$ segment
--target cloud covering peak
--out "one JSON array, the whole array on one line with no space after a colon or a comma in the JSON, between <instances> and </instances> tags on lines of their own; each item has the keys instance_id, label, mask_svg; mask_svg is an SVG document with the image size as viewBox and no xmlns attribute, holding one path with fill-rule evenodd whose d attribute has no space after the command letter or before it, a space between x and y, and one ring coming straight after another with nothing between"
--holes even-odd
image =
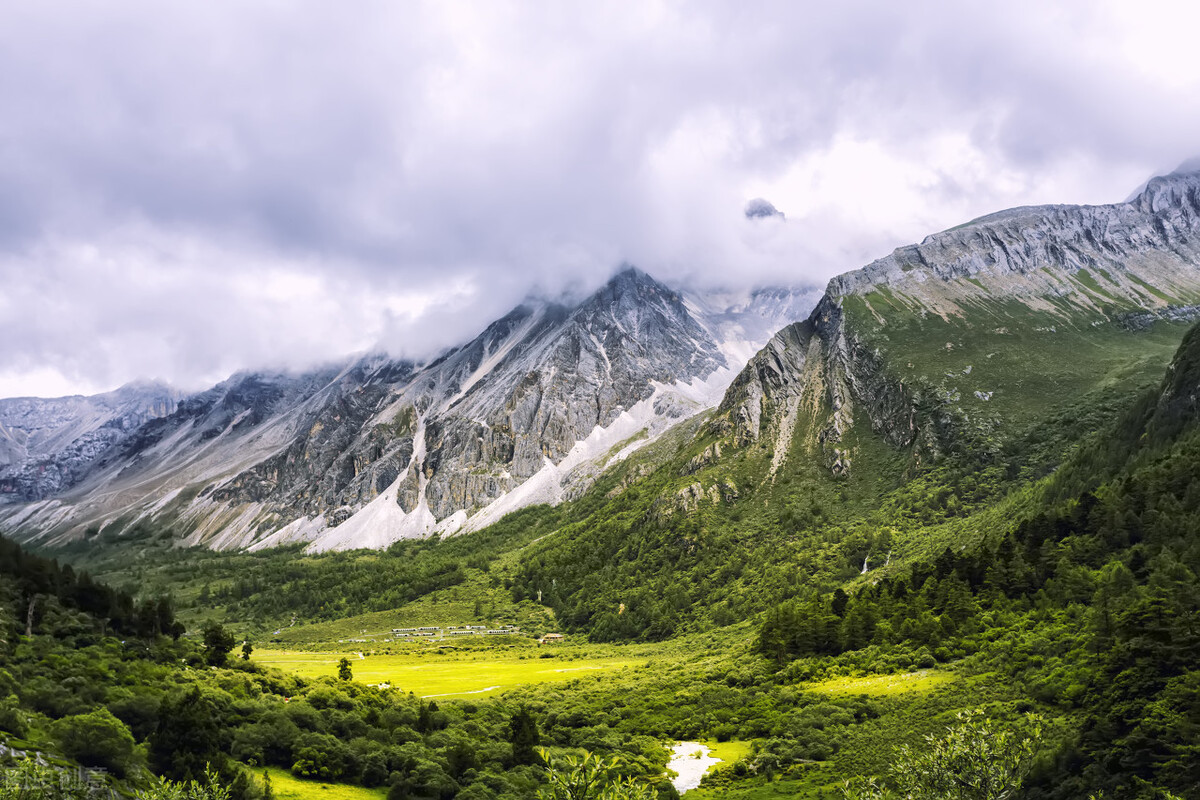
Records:
<instances>
[{"instance_id":1,"label":"cloud covering peak","mask_svg":"<svg viewBox=\"0 0 1200 800\"><path fill-rule=\"evenodd\" d=\"M1196 12L1177 4L1068 6L853 2L826 8L788 2L587 4L366 2L351 9L321 5L119 2L16 4L0 30L0 339L0 395L100 390L138 376L158 376L188 387L211 383L239 367L302 365L382 343L397 354L421 356L463 339L530 293L595 287L626 261L669 283L817 283L934 231L1006 206L1035 202L1107 202L1198 149L1200 76L1187 61ZM767 197L787 211L786 224L762 225L744 215L747 197Z\"/></svg>"}]
</instances>

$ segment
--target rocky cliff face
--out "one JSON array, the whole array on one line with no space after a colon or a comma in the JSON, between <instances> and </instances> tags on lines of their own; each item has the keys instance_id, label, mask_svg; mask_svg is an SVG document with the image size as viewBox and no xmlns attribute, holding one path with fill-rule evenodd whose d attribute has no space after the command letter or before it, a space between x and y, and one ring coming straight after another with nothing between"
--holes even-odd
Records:
<instances>
[{"instance_id":1,"label":"rocky cliff face","mask_svg":"<svg viewBox=\"0 0 1200 800\"><path fill-rule=\"evenodd\" d=\"M37 501L60 492L78 483L99 459L117 448L146 422L173 414L182 394L161 383L134 383L105 394L88 397L76 396L53 399L19 398L0 400L0 503Z\"/></svg>"},{"instance_id":2,"label":"rocky cliff face","mask_svg":"<svg viewBox=\"0 0 1200 800\"><path fill-rule=\"evenodd\" d=\"M1200 291L1200 171L1183 171L1154 179L1129 202L1104 206L1049 206L1011 209L932 236L858 270L835 278L808 319L782 329L732 383L711 426L741 446L762 440L771 441L777 469L800 431L806 451L822 459L835 473L849 470L852 458L846 434L858 424L922 458L934 458L953 445L967 418L957 390L944 390L919 373L926 364L942 364L941 350L967 352L980 329L992 336L1013 336L1022 328L1053 335L1059 326L1083 329L1109 325L1131 331L1144 329L1157 320L1194 320ZM913 347L899 348L899 339L932 332L943 336L923 353ZM976 390L973 403L991 402L993 392ZM975 366L968 363L960 375L969 375ZM1076 371L1090 367L1077 363L1069 366ZM998 355L981 352L979 361ZM907 364L895 363L903 351Z\"/></svg>"},{"instance_id":3,"label":"rocky cliff face","mask_svg":"<svg viewBox=\"0 0 1200 800\"><path fill-rule=\"evenodd\" d=\"M714 405L748 353L762 345L777 327L808 312L815 294L791 290L764 290L746 296L685 298L637 270L628 268L579 304L529 301L487 327L477 338L423 366L376 356L300 375L242 374L181 402L164 417L147 421L97 459L78 488L7 514L8 526L67 538L84 528L149 516L189 533L189 541L223 547L310 541L317 547L383 546L397 538L477 527L531 502L555 502L586 485L611 460L654 438L673 423Z\"/></svg>"},{"instance_id":4,"label":"rocky cliff face","mask_svg":"<svg viewBox=\"0 0 1200 800\"><path fill-rule=\"evenodd\" d=\"M541 312L555 323L536 325L520 348L510 348L498 357L486 381L476 381L460 391L426 430L427 455L423 467L428 479L427 497L434 516L440 520L458 509L484 506L542 470L546 463L556 464L597 428L608 428L620 414L655 394L655 385L703 380L728 364L715 339L690 316L680 296L636 270L627 270L582 304L565 315L558 307Z\"/></svg>"}]
</instances>

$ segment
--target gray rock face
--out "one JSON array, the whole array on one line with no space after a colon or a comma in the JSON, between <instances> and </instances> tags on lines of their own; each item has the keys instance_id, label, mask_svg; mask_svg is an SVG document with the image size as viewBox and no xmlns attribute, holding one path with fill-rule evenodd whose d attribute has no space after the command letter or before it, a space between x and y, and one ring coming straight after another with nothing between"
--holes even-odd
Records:
<instances>
[{"instance_id":1,"label":"gray rock face","mask_svg":"<svg viewBox=\"0 0 1200 800\"><path fill-rule=\"evenodd\" d=\"M391 384L409 377L413 365L403 362L378 365L363 359L330 380L316 392L306 395L312 398L301 417L300 429L287 448L218 486L209 486L205 495L218 502L268 502L290 512L311 516L362 506L397 479L412 457L414 431L410 414L389 425L365 426L390 398ZM309 382L310 391L322 381Z\"/></svg>"},{"instance_id":2,"label":"gray rock face","mask_svg":"<svg viewBox=\"0 0 1200 800\"><path fill-rule=\"evenodd\" d=\"M226 547L273 541L315 540L318 546L380 546L399 536L427 535L440 522L484 509L548 469L565 464L552 489L577 492L599 469L586 460L564 461L593 434L625 421L600 437L600 456L626 437L643 442L672 423L713 405L743 357L729 361L755 340L760 346L780 324L805 314L815 300L813 292L768 288L743 297L710 295L687 299L631 267L577 305L531 300L490 325L477 338L423 366L372 355L345 365L296 374L241 373L134 426L76 478L77 487L66 492L47 486L45 505L8 515L23 531L49 531L48 538L68 538L86 527L145 514L186 533L190 542ZM553 492L525 496L519 503L555 501ZM685 393L661 391L678 383L694 387Z\"/></svg>"},{"instance_id":3,"label":"gray rock face","mask_svg":"<svg viewBox=\"0 0 1200 800\"><path fill-rule=\"evenodd\" d=\"M1073 292L1061 279L1061 275L1104 270L1103 290L1137 306L1156 305L1154 297L1135 280L1142 269L1150 271L1158 286L1187 288L1195 285L1195 266L1200 253L1197 231L1200 214L1200 171L1156 177L1130 202L1099 206L1036 206L1006 210L926 238L920 244L903 247L863 268L832 279L826 292L834 297L864 293L882 285L900 287L917 297L945 290L951 283L958 292L969 292L969 278L981 279L988 285L980 291L1026 297L1059 296Z\"/></svg>"},{"instance_id":4,"label":"gray rock face","mask_svg":"<svg viewBox=\"0 0 1200 800\"><path fill-rule=\"evenodd\" d=\"M622 411L653 395L654 384L706 377L727 363L716 342L689 314L680 296L638 271L624 270L592 297L570 312L556 306L544 309L529 336L502 356L485 381L475 382L450 404L445 413L427 427L425 473L429 480L428 499L435 517L441 519L459 509L481 507L539 471L547 461L558 462L595 428L609 426ZM483 355L472 353L471 362L476 364Z\"/></svg>"},{"instance_id":5,"label":"gray rock face","mask_svg":"<svg viewBox=\"0 0 1200 800\"><path fill-rule=\"evenodd\" d=\"M783 328L733 381L711 425L740 447L765 439L773 442L777 454L790 448L795 430L806 430L807 444L835 473L849 469L849 454L843 443L846 431L857 421L865 424L897 447L912 447L919 457L937 457L953 441L959 422L943 404L932 401L921 387L903 384L896 372L844 317L844 300L885 289L899 306L914 313L936 315L948 319L971 314L990 303L1014 301L1036 310L1063 313L1076 309L1135 331L1158 319L1193 319L1200 290L1200 172L1184 171L1151 180L1143 191L1126 203L1104 206L1051 206L1010 209L926 238L922 243L904 247L862 269L834 278L808 320ZM870 309L883 325L888 312Z\"/></svg>"},{"instance_id":6,"label":"gray rock face","mask_svg":"<svg viewBox=\"0 0 1200 800\"><path fill-rule=\"evenodd\" d=\"M105 394L88 397L77 396L52 399L22 398L0 400L0 503L36 501L60 492L78 483L97 461L115 449L143 424L174 412L182 394L164 384L134 383Z\"/></svg>"}]
</instances>

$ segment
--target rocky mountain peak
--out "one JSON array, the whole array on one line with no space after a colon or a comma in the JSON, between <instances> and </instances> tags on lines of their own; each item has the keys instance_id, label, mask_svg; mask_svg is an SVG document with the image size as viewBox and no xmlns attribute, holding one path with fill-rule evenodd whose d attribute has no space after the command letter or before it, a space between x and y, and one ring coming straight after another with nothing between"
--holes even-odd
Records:
<instances>
[{"instance_id":1,"label":"rocky mountain peak","mask_svg":"<svg viewBox=\"0 0 1200 800\"><path fill-rule=\"evenodd\" d=\"M780 211L770 202L763 198L754 198L747 202L744 210L744 214L747 219L777 219L782 220L786 219L785 215Z\"/></svg>"},{"instance_id":2,"label":"rocky mountain peak","mask_svg":"<svg viewBox=\"0 0 1200 800\"><path fill-rule=\"evenodd\" d=\"M1145 187L1131 202L1142 213L1163 217L1165 223L1174 227L1181 225L1192 225L1200 215L1200 159L1192 159L1169 174L1152 178Z\"/></svg>"},{"instance_id":3,"label":"rocky mountain peak","mask_svg":"<svg viewBox=\"0 0 1200 800\"><path fill-rule=\"evenodd\" d=\"M479 335L422 366L376 354L301 374L241 372L206 391L184 398L163 417L148 421L81 473L71 492L49 491L44 505L14 512L28 527L65 539L91 526L147 515L188 533L188 541L218 547L262 546L304 540L321 549L385 545L399 538L475 528L529 503L556 502L587 486L606 465L651 440L680 420L715 406L737 367L780 326L807 313L813 298L803 290L780 288L739 296L685 296L638 269L626 266L582 301L530 299L481 329Z\"/></svg>"},{"instance_id":4,"label":"rocky mountain peak","mask_svg":"<svg viewBox=\"0 0 1200 800\"><path fill-rule=\"evenodd\" d=\"M1194 318L1200 308L1200 174L1191 163L1170 174L1154 178L1128 202L1097 206L1036 206L1011 209L982 217L899 249L859 270L835 277L805 324L786 327L748 365L730 387L712 427L739 445L769 437L777 460L791 448L793 430L809 430L809 452L836 472L848 470L847 432L858 424L895 445L933 456L949 448L968 423L981 431L1001 402L1014 402L995 393L1000 385L1014 396L1048 378L1024 362L989 361L1004 349L991 338L1056 336L1061 329L1088 340L1087 330L1143 330L1158 321L1174 322ZM1089 364L1082 349L1072 353L1070 379L1088 387L1084 374L1102 380L1111 365L1101 357ZM945 359L955 364L953 371L931 367ZM889 361L888 353L902 353L902 365ZM973 345L985 351L969 354Z\"/></svg>"}]
</instances>

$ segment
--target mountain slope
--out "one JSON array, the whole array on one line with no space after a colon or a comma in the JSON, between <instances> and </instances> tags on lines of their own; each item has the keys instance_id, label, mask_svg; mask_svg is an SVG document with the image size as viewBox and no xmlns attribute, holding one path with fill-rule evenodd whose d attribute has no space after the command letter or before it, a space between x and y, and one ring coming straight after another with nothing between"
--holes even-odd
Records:
<instances>
[{"instance_id":1,"label":"mountain slope","mask_svg":"<svg viewBox=\"0 0 1200 800\"><path fill-rule=\"evenodd\" d=\"M0 502L36 501L68 488L78 482L102 454L125 440L131 432L150 420L167 416L174 412L183 394L160 383L132 383L111 392L90 397L75 396L54 399L18 398L0 400Z\"/></svg>"},{"instance_id":2,"label":"mountain slope","mask_svg":"<svg viewBox=\"0 0 1200 800\"><path fill-rule=\"evenodd\" d=\"M315 548L383 546L399 538L479 527L511 510L536 502L556 502L585 488L607 463L632 451L678 421L714 405L746 355L764 343L769 332L807 312L815 298L805 291L769 290L732 298L685 298L632 267L577 305L531 300L488 326L477 338L424 366L375 356L301 375L242 374L180 403L174 413L142 426L87 474L87 480L70 491L11 509L0 522L27 535L58 542L98 528L135 529L139 523L170 526L193 542L219 547L267 546L292 541L312 542Z\"/></svg>"},{"instance_id":3,"label":"mountain slope","mask_svg":"<svg viewBox=\"0 0 1200 800\"><path fill-rule=\"evenodd\" d=\"M774 442L776 454L789 449L795 429L808 430L807 451L838 473L853 464L851 429L860 425L901 448L911 448L917 461L937 457L956 447L994 447L1006 428L1032 419L1131 370L1145 372L1164 362L1182 332L1158 325L1195 319L1200 305L1200 172L1181 172L1154 179L1130 202L1107 206L1057 206L1020 208L991 215L900 249L858 271L835 278L808 320L785 328L747 366L723 401L713 429L742 445L762 439Z\"/></svg>"},{"instance_id":4,"label":"mountain slope","mask_svg":"<svg viewBox=\"0 0 1200 800\"><path fill-rule=\"evenodd\" d=\"M836 279L808 319L783 328L734 380L719 407L657 464L624 464L561 523L561 535L547 537L521 553L517 597L545 597L567 626L601 639L658 638L699 625L722 625L758 612L771 600L818 588L829 590L863 576L974 542L1024 514L1042 478L1053 472L1084 438L1163 376L1200 301L1200 251L1195 210L1198 174L1155 179L1135 201L1109 208L1008 211L927 240L860 271ZM1060 258L1069 220L1125 219L1075 239L1075 258ZM1039 243L1026 261L1000 258L994 241L1008 237L1010 254L1018 238ZM1112 275L1103 305L1089 286L1091 273ZM1025 220L1005 233L990 226ZM1193 402L1182 389L1175 405ZM960 263L983 265L961 273Z\"/></svg>"}]
</instances>

